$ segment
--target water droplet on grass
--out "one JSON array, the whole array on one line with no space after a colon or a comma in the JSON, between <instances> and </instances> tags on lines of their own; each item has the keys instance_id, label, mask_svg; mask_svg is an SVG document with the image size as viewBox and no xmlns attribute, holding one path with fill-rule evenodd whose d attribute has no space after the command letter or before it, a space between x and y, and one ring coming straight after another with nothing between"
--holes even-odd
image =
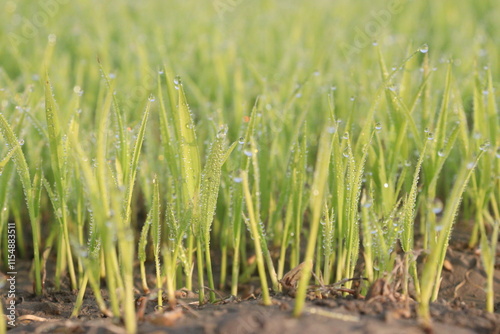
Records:
<instances>
[{"instance_id":1,"label":"water droplet on grass","mask_svg":"<svg viewBox=\"0 0 500 334\"><path fill-rule=\"evenodd\" d=\"M382 126L380 122L377 122L375 125L375 129L378 131L380 131L382 128Z\"/></svg>"},{"instance_id":2,"label":"water droplet on grass","mask_svg":"<svg viewBox=\"0 0 500 334\"><path fill-rule=\"evenodd\" d=\"M443 150L439 150L437 153L439 157L444 157L445 155L444 151Z\"/></svg>"},{"instance_id":3,"label":"water droplet on grass","mask_svg":"<svg viewBox=\"0 0 500 334\"><path fill-rule=\"evenodd\" d=\"M150 95L148 99L150 102L154 102L155 101L155 97L152 95Z\"/></svg>"},{"instance_id":4,"label":"water droplet on grass","mask_svg":"<svg viewBox=\"0 0 500 334\"><path fill-rule=\"evenodd\" d=\"M253 155L251 151L249 150L244 150L244 154L249 157L251 157Z\"/></svg>"},{"instance_id":5,"label":"water droplet on grass","mask_svg":"<svg viewBox=\"0 0 500 334\"><path fill-rule=\"evenodd\" d=\"M51 44L55 44L57 40L57 38L55 34L50 34L48 37L48 42Z\"/></svg>"},{"instance_id":6,"label":"water droplet on grass","mask_svg":"<svg viewBox=\"0 0 500 334\"><path fill-rule=\"evenodd\" d=\"M423 44L423 45L419 47L418 51L425 54L426 53L429 51L429 48L427 44Z\"/></svg>"},{"instance_id":7,"label":"water droplet on grass","mask_svg":"<svg viewBox=\"0 0 500 334\"><path fill-rule=\"evenodd\" d=\"M490 146L490 142L488 141L485 142L478 148L482 151L487 151Z\"/></svg>"},{"instance_id":8,"label":"water droplet on grass","mask_svg":"<svg viewBox=\"0 0 500 334\"><path fill-rule=\"evenodd\" d=\"M227 124L224 124L219 127L219 130L217 134L217 138L221 139L226 137L228 131L228 127Z\"/></svg>"}]
</instances>

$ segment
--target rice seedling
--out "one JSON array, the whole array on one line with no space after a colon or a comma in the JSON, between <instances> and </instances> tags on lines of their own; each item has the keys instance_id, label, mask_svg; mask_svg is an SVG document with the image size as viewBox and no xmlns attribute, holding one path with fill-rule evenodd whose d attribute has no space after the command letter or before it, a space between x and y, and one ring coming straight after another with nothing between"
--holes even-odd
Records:
<instances>
[{"instance_id":1,"label":"rice seedling","mask_svg":"<svg viewBox=\"0 0 500 334\"><path fill-rule=\"evenodd\" d=\"M14 152L7 155L11 155L22 183L24 196L28 207L33 237L33 245L35 288L35 293L38 295L42 293L42 288L41 268L39 242L40 240L40 228L38 220L40 205L41 181L42 179L40 173L36 173L32 181L26 160L21 148L23 141L18 141L11 126L3 115L4 114L0 114L0 131L6 143L8 150Z\"/></svg>"},{"instance_id":2,"label":"rice seedling","mask_svg":"<svg viewBox=\"0 0 500 334\"><path fill-rule=\"evenodd\" d=\"M493 36L499 24L486 14L495 9L489 2L473 4L402 2L393 8L382 2L316 1L315 5L261 0L251 3L240 1L225 12L211 3L175 3L167 12L160 1L140 3L59 4L53 13L29 6L26 1L7 1L0 15L1 40L0 73L0 267L4 272L9 262L7 226L16 226L16 256L31 263L35 295L68 289L78 290L72 316L78 317L89 287L102 314L122 322L129 333L137 331L136 300L138 288L159 306L177 307L179 288L198 293L199 304L218 302L217 289L238 297L243 287L259 285L263 304L269 305L283 293L295 292L294 316L303 315L310 293L331 287L339 294L352 294L359 281L361 295L380 277L398 287L405 298L416 297L420 319L429 325L431 303L438 299L447 248L455 246L453 231L471 228L469 247L479 249L485 276L485 309L494 312L496 249L498 245L500 185L500 122L497 104L498 52ZM454 26L440 17L461 18ZM38 23L36 9L49 18ZM126 35L120 27L131 27Z\"/></svg>"}]
</instances>

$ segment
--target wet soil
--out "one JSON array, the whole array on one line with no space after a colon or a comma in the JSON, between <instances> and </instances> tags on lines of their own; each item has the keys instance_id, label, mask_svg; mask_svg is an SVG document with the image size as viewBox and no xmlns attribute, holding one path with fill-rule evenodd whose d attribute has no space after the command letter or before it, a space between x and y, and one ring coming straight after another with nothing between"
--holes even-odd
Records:
<instances>
[{"instance_id":1,"label":"wet soil","mask_svg":"<svg viewBox=\"0 0 500 334\"><path fill-rule=\"evenodd\" d=\"M148 300L147 295L142 295L144 315L140 317L138 333L229 333L262 333L266 334L277 333L403 333L407 334L430 332L419 324L416 314L416 302L396 298L390 293L382 293L372 298L352 295L309 300L306 305L305 313L298 319L291 317L295 300L288 295L280 294L273 295L273 306L263 306L256 290L257 298L242 296L245 300L224 295L217 304L198 305L196 295L186 294L189 298L179 299L179 303L174 310L155 311L156 300ZM496 304L496 310L493 314L485 312L485 275L478 251L466 249L459 240L448 252L438 301L431 306L433 321L432 333L500 333L500 303ZM16 285L17 319L15 327L10 327L8 333L126 333L120 321L105 317L98 309L91 291L87 292L79 317L75 319L70 319L76 294L66 288L56 293L48 281L44 296L33 296L32 283L28 278L29 264L21 262L18 266L18 273ZM500 264L495 271L495 301L500 301ZM5 304L6 291L1 291L2 300ZM142 297L137 289L137 299ZM107 293L103 290L103 295L107 300Z\"/></svg>"}]
</instances>

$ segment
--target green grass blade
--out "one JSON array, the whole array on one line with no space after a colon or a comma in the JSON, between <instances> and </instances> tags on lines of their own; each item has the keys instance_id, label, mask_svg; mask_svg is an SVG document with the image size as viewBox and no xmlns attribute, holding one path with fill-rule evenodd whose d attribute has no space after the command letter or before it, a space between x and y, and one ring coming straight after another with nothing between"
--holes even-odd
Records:
<instances>
[{"instance_id":1,"label":"green grass blade","mask_svg":"<svg viewBox=\"0 0 500 334\"><path fill-rule=\"evenodd\" d=\"M128 179L129 167L129 144L125 132L124 123L121 109L116 96L114 93L114 88L109 77L105 71L99 59L98 60L99 68L104 79L109 92L112 96L113 100L113 108L118 130L119 150L119 160L121 169L123 173L124 179L122 182L126 182Z\"/></svg>"},{"instance_id":2,"label":"green grass blade","mask_svg":"<svg viewBox=\"0 0 500 334\"><path fill-rule=\"evenodd\" d=\"M24 195L28 206L30 220L33 236L34 259L35 275L35 293L39 296L42 292L42 286L40 260L39 245L39 228L37 219L39 207L36 206L38 202L34 196L30 177L30 173L26 159L21 149L21 146L9 123L5 118L3 114L0 113L0 132L6 143L7 149L12 152L12 159L16 167L17 172L20 178L23 188Z\"/></svg>"},{"instance_id":3,"label":"green grass blade","mask_svg":"<svg viewBox=\"0 0 500 334\"><path fill-rule=\"evenodd\" d=\"M45 111L49 138L50 154L50 159L57 192L57 197L59 201L56 208L56 215L60 218L64 247L67 256L67 260L71 283L73 289L77 289L77 283L69 237L69 231L67 219L66 204L66 165L63 145L62 134L59 118L59 108L54 98L52 89L48 74L45 75Z\"/></svg>"},{"instance_id":4,"label":"green grass blade","mask_svg":"<svg viewBox=\"0 0 500 334\"><path fill-rule=\"evenodd\" d=\"M177 109L173 113L176 124L176 132L180 147L181 174L182 176L184 192L183 195L186 204L195 201L195 197L198 191L200 182L201 170L200 155L195 131L195 127L185 95L183 85L177 77L178 101Z\"/></svg>"},{"instance_id":5,"label":"green grass blade","mask_svg":"<svg viewBox=\"0 0 500 334\"><path fill-rule=\"evenodd\" d=\"M469 179L473 172L474 168L477 164L483 153L482 151L477 157L474 162L463 163L450 194L443 215L441 222L441 231L437 239L430 248L430 253L424 266L421 278L421 289L420 304L418 310L419 315L426 324L430 323L429 302L436 299L440 284L440 276L448 245L451 232L460 204L462 196Z\"/></svg>"},{"instance_id":6,"label":"green grass blade","mask_svg":"<svg viewBox=\"0 0 500 334\"><path fill-rule=\"evenodd\" d=\"M124 220L127 224L130 223L130 216L133 190L137 173L137 169L139 162L139 158L142 147L144 140L146 130L146 126L150 110L152 97L150 98L146 106L142 119L141 123L134 146L130 163L129 161L130 170L129 179L126 186L126 193L124 205Z\"/></svg>"},{"instance_id":7,"label":"green grass blade","mask_svg":"<svg viewBox=\"0 0 500 334\"><path fill-rule=\"evenodd\" d=\"M318 234L320 221L328 176L332 146L331 134L325 129L322 133L319 143L317 159L312 188L312 193L310 203L312 214L310 229L310 233L304 260L305 264L303 268L296 296L296 302L294 310L294 316L300 316L303 310L305 301L307 287L310 279L313 266L313 258L316 245L316 239Z\"/></svg>"}]
</instances>

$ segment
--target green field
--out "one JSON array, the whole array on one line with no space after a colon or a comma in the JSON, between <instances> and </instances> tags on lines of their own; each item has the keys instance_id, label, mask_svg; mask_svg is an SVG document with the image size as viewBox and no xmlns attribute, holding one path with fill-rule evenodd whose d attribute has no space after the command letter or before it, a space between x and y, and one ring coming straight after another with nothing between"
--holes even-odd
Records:
<instances>
[{"instance_id":1,"label":"green field","mask_svg":"<svg viewBox=\"0 0 500 334\"><path fill-rule=\"evenodd\" d=\"M217 0L211 1L5 1L0 4L0 232L0 271L9 273L9 255L15 254L16 261L33 260L31 275L36 295L43 292L42 276L47 263L55 289L79 289L73 315L77 315L87 286L92 289L102 313L123 319L128 333L136 331L134 286L167 298L169 306L176 306L174 291L182 287L199 292L200 303L216 301L215 288L237 296L238 284L259 276L263 304L271 304L269 292L281 292L280 278L303 262L293 314L301 315L308 286L319 278L326 285L348 278L366 277L370 283L382 277L392 281L395 264L402 261L401 294L415 296L421 321L430 324L429 303L437 299L443 262L456 223L470 230L469 247L480 247L482 264L488 278L486 310L494 312L493 279L500 218L500 116L497 105L500 70L500 7L496 1L326 1ZM155 262L157 286L147 286L145 262ZM99 290L118 291L104 301ZM15 249L9 236L15 230ZM1 316L0 334L6 325ZM255 254L255 262L246 261Z\"/></svg>"}]
</instances>

